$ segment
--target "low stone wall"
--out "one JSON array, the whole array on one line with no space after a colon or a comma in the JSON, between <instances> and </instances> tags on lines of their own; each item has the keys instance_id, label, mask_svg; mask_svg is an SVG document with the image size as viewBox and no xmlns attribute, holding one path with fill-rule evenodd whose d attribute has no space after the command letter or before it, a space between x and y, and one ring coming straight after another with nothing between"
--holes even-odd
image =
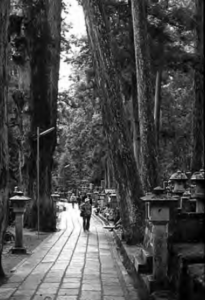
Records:
<instances>
[{"instance_id":1,"label":"low stone wall","mask_svg":"<svg viewBox=\"0 0 205 300\"><path fill-rule=\"evenodd\" d=\"M170 288L178 292L179 296L179 299L188 299L184 296L186 295L188 278L187 275L187 271L190 266L196 264L201 264L205 263L204 243L178 243L172 245L169 250L169 257L168 274L170 281Z\"/></svg>"},{"instance_id":2,"label":"low stone wall","mask_svg":"<svg viewBox=\"0 0 205 300\"><path fill-rule=\"evenodd\" d=\"M127 245L124 241L122 241L117 231L113 230L114 238L121 254L123 259L123 264L134 281L134 282L137 287L139 295L141 300L147 300L149 297L149 292L145 283L145 282L142 277L137 271L135 265L135 258L140 248L136 246Z\"/></svg>"}]
</instances>

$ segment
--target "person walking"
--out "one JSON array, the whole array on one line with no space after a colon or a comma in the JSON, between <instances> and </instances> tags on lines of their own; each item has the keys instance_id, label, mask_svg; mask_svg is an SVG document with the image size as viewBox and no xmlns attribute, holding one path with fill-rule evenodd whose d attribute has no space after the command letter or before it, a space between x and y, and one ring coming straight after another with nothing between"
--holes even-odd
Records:
<instances>
[{"instance_id":1,"label":"person walking","mask_svg":"<svg viewBox=\"0 0 205 300\"><path fill-rule=\"evenodd\" d=\"M70 199L71 201L73 209L76 201L76 198L74 193L73 192Z\"/></svg>"},{"instance_id":2,"label":"person walking","mask_svg":"<svg viewBox=\"0 0 205 300\"><path fill-rule=\"evenodd\" d=\"M81 198L83 203L86 201L84 200L88 197L87 196L85 192L83 196L82 194L82 198Z\"/></svg>"},{"instance_id":3,"label":"person walking","mask_svg":"<svg viewBox=\"0 0 205 300\"><path fill-rule=\"evenodd\" d=\"M78 206L79 210L80 209L81 201L81 196L82 195L78 194L77 198Z\"/></svg>"},{"instance_id":4,"label":"person walking","mask_svg":"<svg viewBox=\"0 0 205 300\"><path fill-rule=\"evenodd\" d=\"M84 203L82 203L80 207L81 212L80 216L81 215L83 219L83 227L84 231L89 231L90 226L90 222L92 211L92 206L91 206L89 198L86 198Z\"/></svg>"}]
</instances>

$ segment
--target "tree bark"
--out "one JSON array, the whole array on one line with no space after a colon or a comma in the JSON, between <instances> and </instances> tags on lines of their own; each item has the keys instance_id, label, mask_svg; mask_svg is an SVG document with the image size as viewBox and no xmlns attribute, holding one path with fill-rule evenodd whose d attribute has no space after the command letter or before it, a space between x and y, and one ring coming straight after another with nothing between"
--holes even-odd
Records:
<instances>
[{"instance_id":1,"label":"tree bark","mask_svg":"<svg viewBox=\"0 0 205 300\"><path fill-rule=\"evenodd\" d=\"M29 56L25 33L24 22L24 6L21 0L16 0L11 2L11 6L9 24L10 54L9 67L12 73L9 83L9 107L8 111L9 119L9 144L11 149L10 154L10 162L11 166L10 168L16 180L16 185L26 194L28 194L28 188L29 178L28 165L32 152L29 141L29 136L31 132L31 118L30 109L31 105L30 96L31 74ZM14 142L16 145L14 148Z\"/></svg>"},{"instance_id":2,"label":"tree bark","mask_svg":"<svg viewBox=\"0 0 205 300\"><path fill-rule=\"evenodd\" d=\"M24 153L24 163L22 167L23 181L24 190L32 199L27 215L28 227L37 227L37 213L36 172L36 165L37 143L36 139L37 127L40 127L40 132L56 126L57 110L58 79L60 55L61 1L49 0L21 0L22 15L21 28L18 42L22 42L24 50L21 60L15 60L19 67L18 82L18 87L25 94L23 109L24 114L23 119L23 132L24 136L22 148ZM45 136L40 136L40 226L43 231L54 230L55 226L56 220L51 197L51 184L52 158L56 142L56 129L54 131Z\"/></svg>"},{"instance_id":3,"label":"tree bark","mask_svg":"<svg viewBox=\"0 0 205 300\"><path fill-rule=\"evenodd\" d=\"M141 173L141 153L140 136L139 117L138 105L137 96L137 91L136 74L133 74L132 77L132 108L133 117L132 115L133 131L133 146L135 159L137 166L138 172Z\"/></svg>"},{"instance_id":4,"label":"tree bark","mask_svg":"<svg viewBox=\"0 0 205 300\"><path fill-rule=\"evenodd\" d=\"M160 122L160 118L161 100L161 83L162 71L160 68L157 72L156 77L155 93L155 97L154 114L155 129L156 135L156 142L158 149L159 147L159 138Z\"/></svg>"},{"instance_id":5,"label":"tree bark","mask_svg":"<svg viewBox=\"0 0 205 300\"><path fill-rule=\"evenodd\" d=\"M199 171L204 165L204 150L205 152L204 145L204 1L199 0L195 0L196 10L196 19L197 23L196 28L196 51L200 58L201 56L201 64L195 69L194 80L194 85L195 95L193 113L192 133L193 141L193 148L192 152L191 169L193 171Z\"/></svg>"},{"instance_id":6,"label":"tree bark","mask_svg":"<svg viewBox=\"0 0 205 300\"><path fill-rule=\"evenodd\" d=\"M98 0L83 0L82 3L85 17L85 21L90 45L93 55L93 60L97 75L97 82L101 99L103 125L106 135L108 143L109 153L113 165L120 201L120 205L121 217L127 243L138 242L142 240L143 236L144 215L140 198L143 194L141 184L134 157L132 143L123 106L122 96L120 92L120 86L116 68L114 64L114 58L110 48L109 26L106 18L102 1Z\"/></svg>"},{"instance_id":7,"label":"tree bark","mask_svg":"<svg viewBox=\"0 0 205 300\"><path fill-rule=\"evenodd\" d=\"M37 12L31 10L30 20L32 21L31 27L28 27L28 36L32 36L31 57L31 95L33 112L33 116L31 126L31 130L36 133L36 128L40 126L40 132L56 126L57 112L57 105L58 83L59 72L60 50L60 37L61 15L61 1L48 1L38 0L39 8ZM40 222L40 226L42 230L54 230L56 221L51 198L51 184L52 158L56 143L56 130L47 135L40 137ZM32 172L32 168L36 169L36 143L32 143L34 152L34 156L30 168L30 172ZM36 28L36 22L40 25ZM32 181L29 183L32 185Z\"/></svg>"},{"instance_id":8,"label":"tree bark","mask_svg":"<svg viewBox=\"0 0 205 300\"><path fill-rule=\"evenodd\" d=\"M141 173L141 152L140 137L139 116L138 104L137 93L137 86L136 67L134 72L133 70L132 77L132 87L131 91L132 111L132 117L133 137L133 146L135 159L137 166L138 172ZM133 22L132 18L130 18L129 23L129 32L131 48L131 54L133 58L133 65L136 65L135 58L134 37L133 26ZM130 12L131 14L132 8L131 0L128 1Z\"/></svg>"},{"instance_id":9,"label":"tree bark","mask_svg":"<svg viewBox=\"0 0 205 300\"><path fill-rule=\"evenodd\" d=\"M110 189L111 188L110 181L110 166L109 159L107 159L107 188Z\"/></svg>"},{"instance_id":10,"label":"tree bark","mask_svg":"<svg viewBox=\"0 0 205 300\"><path fill-rule=\"evenodd\" d=\"M141 176L143 188L144 191L150 191L158 185L157 156L153 112L154 107L153 102L153 93L151 75L150 57L149 50L148 40L147 35L147 21L145 9L146 1L142 0L132 0L132 9L133 27L134 35L135 53L136 67L137 83L138 105L139 112L140 130L141 152Z\"/></svg>"},{"instance_id":11,"label":"tree bark","mask_svg":"<svg viewBox=\"0 0 205 300\"><path fill-rule=\"evenodd\" d=\"M9 166L8 145L8 127L7 108L8 86L8 27L10 4L10 0L0 0L0 55L0 277L4 277L4 272L2 266L3 239L7 224L8 200L8 170Z\"/></svg>"}]
</instances>

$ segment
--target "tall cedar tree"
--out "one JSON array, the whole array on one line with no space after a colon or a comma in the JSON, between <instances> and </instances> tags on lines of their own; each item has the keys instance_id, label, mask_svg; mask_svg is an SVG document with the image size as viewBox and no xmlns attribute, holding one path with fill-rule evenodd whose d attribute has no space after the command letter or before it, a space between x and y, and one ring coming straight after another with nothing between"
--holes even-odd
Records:
<instances>
[{"instance_id":1,"label":"tall cedar tree","mask_svg":"<svg viewBox=\"0 0 205 300\"><path fill-rule=\"evenodd\" d=\"M31 115L29 138L28 140L30 144L31 154L27 162L28 174L29 181L28 186L28 194L35 200L36 182L36 139L31 139L31 136L36 136L37 127L40 127L40 132L56 126L58 85L60 53L61 9L61 1L37 0L39 1L22 0L25 19L25 37L27 41L30 66L28 70L31 82L30 87L30 98L27 104ZM52 201L50 197L51 191L51 175L53 160L52 158L56 143L56 130L47 135L40 137L40 226L42 230L55 230L55 216ZM37 220L35 217L36 207L34 203L31 213L32 219L31 228L37 224Z\"/></svg>"},{"instance_id":2,"label":"tall cedar tree","mask_svg":"<svg viewBox=\"0 0 205 300\"><path fill-rule=\"evenodd\" d=\"M8 31L8 27L10 4L10 0L0 0L0 55L0 277L4 277L4 272L2 266L2 261L3 239L6 227L7 220L8 194L8 163L9 159L8 154L8 133L7 110L8 84Z\"/></svg>"},{"instance_id":3,"label":"tall cedar tree","mask_svg":"<svg viewBox=\"0 0 205 300\"><path fill-rule=\"evenodd\" d=\"M196 12L196 53L199 58L201 62L198 67L195 68L194 81L195 98L194 102L193 117L193 129L192 127L193 135L193 144L192 163L191 167L192 171L199 171L204 165L204 79L203 81L204 73L204 1L200 0L195 0Z\"/></svg>"},{"instance_id":4,"label":"tall cedar tree","mask_svg":"<svg viewBox=\"0 0 205 300\"><path fill-rule=\"evenodd\" d=\"M146 1L142 0L132 0L132 12L133 24L134 38L135 52L136 68L137 84L138 102L140 130L141 152L141 177L144 191L149 191L153 189L158 183L157 160L157 156L154 121L153 114L153 91L151 79L151 74L150 55L149 50L147 28L146 5Z\"/></svg>"},{"instance_id":5,"label":"tall cedar tree","mask_svg":"<svg viewBox=\"0 0 205 300\"><path fill-rule=\"evenodd\" d=\"M141 202L142 190L140 179L136 166L131 138L129 134L128 127L123 108L122 96L120 92L120 86L116 68L114 64L114 58L110 48L110 40L108 23L103 6L103 1L97 0L83 0L82 2L89 41L93 54L93 61L95 66L97 77L97 82L101 97L101 101L103 124L109 147L110 156L113 166L119 194L121 215L124 230L127 243L140 242L143 237L143 224L144 216Z\"/></svg>"}]
</instances>

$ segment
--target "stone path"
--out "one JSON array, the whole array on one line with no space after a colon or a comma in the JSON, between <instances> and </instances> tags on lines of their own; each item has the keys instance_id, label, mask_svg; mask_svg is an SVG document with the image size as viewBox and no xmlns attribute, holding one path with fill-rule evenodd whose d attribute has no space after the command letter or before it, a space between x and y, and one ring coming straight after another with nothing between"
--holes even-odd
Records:
<instances>
[{"instance_id":1,"label":"stone path","mask_svg":"<svg viewBox=\"0 0 205 300\"><path fill-rule=\"evenodd\" d=\"M94 217L92 216L90 232L85 234L82 229L82 219L80 218L78 208L72 209L70 204L67 204L67 211L63 212L60 225L61 231L57 232L43 242L27 260L23 262L5 284L0 287L0 299L3 300L129 300L139 300L137 293L132 286L127 287L125 281L123 281L123 275L116 258L113 254L111 243L111 234L106 232L103 228L101 223Z\"/></svg>"}]
</instances>

